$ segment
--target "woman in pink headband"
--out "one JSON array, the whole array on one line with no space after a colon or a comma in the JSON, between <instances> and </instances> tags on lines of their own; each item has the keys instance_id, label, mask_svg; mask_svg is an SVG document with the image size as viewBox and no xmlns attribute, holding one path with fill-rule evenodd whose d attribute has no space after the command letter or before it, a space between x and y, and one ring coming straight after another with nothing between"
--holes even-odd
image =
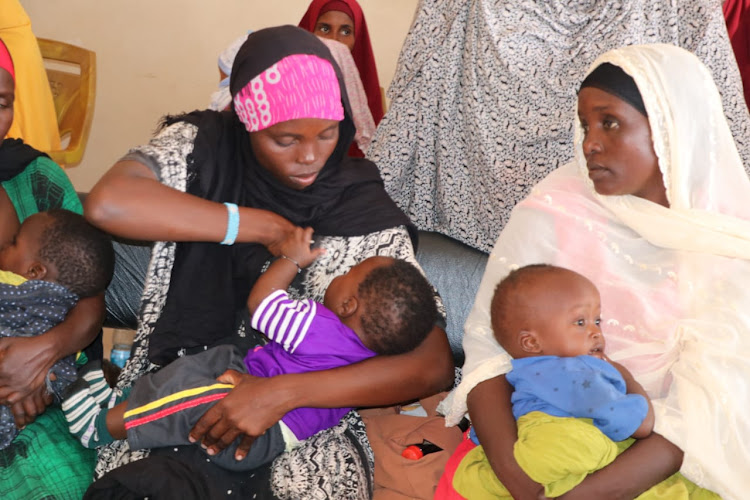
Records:
<instances>
[{"instance_id":1,"label":"woman in pink headband","mask_svg":"<svg viewBox=\"0 0 750 500\"><path fill-rule=\"evenodd\" d=\"M86 217L107 231L126 238L155 241L133 353L117 384L124 390L143 374L186 354L204 351L207 346L230 343L251 348L256 337L243 320L248 292L271 258L278 255L277 245L295 225L315 229L314 244L328 250L308 268L301 270L291 289L292 296L320 299L332 278L372 255L400 257L414 263L415 227L386 194L376 165L367 160L350 158L346 153L355 133L349 104L339 69L326 46L315 36L297 27L285 26L253 32L239 50L231 71L232 109L223 112L199 111L167 119L151 143L133 149L107 172L86 198ZM451 384L453 369L450 350L442 326L436 325L422 344L409 354L377 357L355 365L330 370L257 379L245 375L232 392L205 414L190 436L217 451L241 435L244 448L291 409L302 407L354 407L388 405L433 393ZM361 498L369 495L368 469L360 452L370 446L358 437L363 428L357 412L350 413L337 428L321 432L251 476L219 469L188 449L166 449L121 468L132 457L121 441L99 449L98 472L123 484L138 483L140 495L154 496L155 473L173 497L217 488L244 497L326 498L333 491L337 498ZM165 454L185 465L186 475L162 468ZM101 480L92 486L106 498L112 483Z\"/></svg>"}]
</instances>

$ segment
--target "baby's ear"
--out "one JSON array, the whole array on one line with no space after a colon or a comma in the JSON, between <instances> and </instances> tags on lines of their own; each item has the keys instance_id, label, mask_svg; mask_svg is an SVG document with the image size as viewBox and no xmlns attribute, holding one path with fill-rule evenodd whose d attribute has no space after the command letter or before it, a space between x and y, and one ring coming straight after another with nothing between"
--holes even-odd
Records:
<instances>
[{"instance_id":1,"label":"baby's ear","mask_svg":"<svg viewBox=\"0 0 750 500\"><path fill-rule=\"evenodd\" d=\"M48 270L46 266L40 262L36 261L31 264L25 274L24 277L29 280L44 280L48 273Z\"/></svg>"},{"instance_id":2,"label":"baby's ear","mask_svg":"<svg viewBox=\"0 0 750 500\"><path fill-rule=\"evenodd\" d=\"M357 310L359 305L357 296L351 296L343 300L344 301L338 306L337 315L341 318L346 318L354 314Z\"/></svg>"},{"instance_id":3,"label":"baby's ear","mask_svg":"<svg viewBox=\"0 0 750 500\"><path fill-rule=\"evenodd\" d=\"M521 348L524 352L537 354L541 352L541 346L538 340L536 333L533 331L523 330L519 335L519 344Z\"/></svg>"}]
</instances>

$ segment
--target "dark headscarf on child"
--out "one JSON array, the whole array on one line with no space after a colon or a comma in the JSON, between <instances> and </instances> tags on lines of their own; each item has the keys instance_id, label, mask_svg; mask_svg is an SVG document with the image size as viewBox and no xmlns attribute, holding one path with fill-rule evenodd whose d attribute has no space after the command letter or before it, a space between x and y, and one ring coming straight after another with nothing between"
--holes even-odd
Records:
<instances>
[{"instance_id":1,"label":"dark headscarf on child","mask_svg":"<svg viewBox=\"0 0 750 500\"><path fill-rule=\"evenodd\" d=\"M165 119L165 126L182 120L198 126L192 154L188 158L189 181L187 192L209 200L268 210L281 215L296 225L313 227L316 235L357 236L397 226L407 226L416 245L416 229L386 193L377 166L368 160L347 157L346 152L355 132L345 87L338 67L326 46L311 33L292 25L260 30L250 34L238 53L231 72L230 89L233 97L251 80L277 62L292 54L311 54L330 62L338 77L345 117L339 124L339 141L313 185L299 191L284 186L259 164L251 148L248 133L234 111L199 111ZM214 243L178 242L167 300L150 341L149 356L154 363L161 364L174 360L180 347L189 352L225 341L235 334L237 313L244 308L249 292L270 254L261 244L239 244L224 246Z\"/></svg>"},{"instance_id":2,"label":"dark headscarf on child","mask_svg":"<svg viewBox=\"0 0 750 500\"><path fill-rule=\"evenodd\" d=\"M633 78L629 75L621 68L610 63L603 63L593 70L583 81L580 88L591 87L597 88L613 95L627 102L645 116L648 116L639 90Z\"/></svg>"},{"instance_id":3,"label":"dark headscarf on child","mask_svg":"<svg viewBox=\"0 0 750 500\"><path fill-rule=\"evenodd\" d=\"M384 114L378 75L371 43L367 26L363 12L356 0L313 0L305 13L298 26L310 32L314 32L319 17L326 12L333 10L342 11L351 17L354 22L354 29L355 41L352 56L358 69L362 83L366 93L370 110L376 126L378 125Z\"/></svg>"},{"instance_id":4,"label":"dark headscarf on child","mask_svg":"<svg viewBox=\"0 0 750 500\"><path fill-rule=\"evenodd\" d=\"M13 178L24 170L26 166L39 156L46 156L45 154L27 145L20 139L7 139L0 138L0 183ZM0 68L8 72L15 82L15 76L14 67L11 55L4 42L0 39Z\"/></svg>"}]
</instances>

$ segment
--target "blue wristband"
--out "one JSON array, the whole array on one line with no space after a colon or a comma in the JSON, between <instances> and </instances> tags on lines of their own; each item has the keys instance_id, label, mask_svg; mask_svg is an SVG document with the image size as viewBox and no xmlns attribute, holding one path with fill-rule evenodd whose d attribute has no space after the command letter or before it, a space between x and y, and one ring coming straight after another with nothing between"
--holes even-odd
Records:
<instances>
[{"instance_id":1,"label":"blue wristband","mask_svg":"<svg viewBox=\"0 0 750 500\"><path fill-rule=\"evenodd\" d=\"M228 219L226 233L224 239L221 243L223 245L233 245L237 237L239 228L240 219L237 205L233 203L223 203L227 208Z\"/></svg>"}]
</instances>

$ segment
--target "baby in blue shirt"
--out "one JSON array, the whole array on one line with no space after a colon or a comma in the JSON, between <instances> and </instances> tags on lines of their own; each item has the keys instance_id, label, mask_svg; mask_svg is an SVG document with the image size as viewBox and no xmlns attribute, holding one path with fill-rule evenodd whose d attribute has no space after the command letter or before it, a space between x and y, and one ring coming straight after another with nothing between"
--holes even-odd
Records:
<instances>
[{"instance_id":1,"label":"baby in blue shirt","mask_svg":"<svg viewBox=\"0 0 750 500\"><path fill-rule=\"evenodd\" d=\"M540 264L523 267L510 273L496 288L491 307L493 333L500 344L512 357L512 371L507 374L507 380L515 388L512 396L513 412L516 419L533 411L539 411L553 416L591 418L595 426L614 441L621 441L629 437L642 438L650 435L654 424L654 413L650 401L643 388L623 366L608 359L604 354L605 340L601 330L601 303L598 290L588 279L573 271L551 265Z\"/></svg>"},{"instance_id":2,"label":"baby in blue shirt","mask_svg":"<svg viewBox=\"0 0 750 500\"><path fill-rule=\"evenodd\" d=\"M590 474L608 465L637 439L645 438L652 434L655 419L652 404L644 389L623 366L604 355L605 340L601 330L601 301L599 292L592 282L576 272L546 264L533 264L513 271L497 285L491 305L491 323L495 338L512 357L512 369L505 377L514 388L511 398L513 414L517 421L518 438L514 445L514 456L518 464L531 479L544 486L544 498L556 498L570 491ZM477 446L466 453L456 466L451 484L455 491L467 498L512 498L495 474L481 446ZM675 498L718 499L718 495L698 487L677 472L641 495L638 499ZM480 445L472 427L471 440Z\"/></svg>"}]
</instances>

